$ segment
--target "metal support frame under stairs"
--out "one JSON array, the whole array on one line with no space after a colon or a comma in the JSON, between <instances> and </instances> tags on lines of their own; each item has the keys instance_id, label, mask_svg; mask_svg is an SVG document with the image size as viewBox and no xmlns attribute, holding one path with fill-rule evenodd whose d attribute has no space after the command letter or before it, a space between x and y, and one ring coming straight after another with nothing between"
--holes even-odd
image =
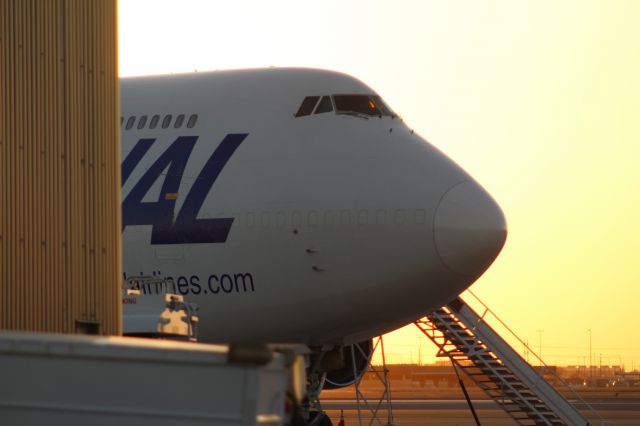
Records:
<instances>
[{"instance_id":1,"label":"metal support frame under stairs","mask_svg":"<svg viewBox=\"0 0 640 426\"><path fill-rule=\"evenodd\" d=\"M358 421L360 426L363 426L363 421L366 421L365 413L368 411L371 416L368 420L368 426L375 424L383 426L389 426L393 425L393 415L390 385L384 347L383 337L381 336L373 339L373 347L369 356L358 344L350 345L352 356L354 377L358 377L358 373L355 362L357 352L360 352L360 356L368 357L368 367L365 374L374 374L376 379L383 385L382 393L376 398L367 398L360 386L360 382L364 375L355 381L355 390L357 406ZM371 362L373 355L379 349L381 352L382 366L374 366ZM386 420L381 415L383 411L386 411Z\"/></svg>"},{"instance_id":2,"label":"metal support frame under stairs","mask_svg":"<svg viewBox=\"0 0 640 426\"><path fill-rule=\"evenodd\" d=\"M464 372L493 400L500 406L520 425L588 425L588 420L537 372L487 324L485 320L466 304L460 297L429 315L415 323L420 330L439 347L438 356L449 357L454 366Z\"/></svg>"}]
</instances>

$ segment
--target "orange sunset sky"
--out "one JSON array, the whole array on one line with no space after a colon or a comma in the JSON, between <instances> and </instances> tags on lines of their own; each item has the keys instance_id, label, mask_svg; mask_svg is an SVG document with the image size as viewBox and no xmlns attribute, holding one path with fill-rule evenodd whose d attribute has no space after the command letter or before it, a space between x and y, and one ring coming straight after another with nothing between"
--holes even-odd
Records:
<instances>
[{"instance_id":1,"label":"orange sunset sky","mask_svg":"<svg viewBox=\"0 0 640 426\"><path fill-rule=\"evenodd\" d=\"M301 66L339 70L355 76L374 88L409 125L470 172L501 204L509 225L509 236L502 254L472 289L497 313L552 364L580 364L589 363L589 333L591 329L593 363L640 367L640 140L640 2L575 0L522 2L516 1L280 1L126 1L119 2L120 74L124 76L269 66ZM389 361L400 362L434 362L435 349L411 326L384 337Z\"/></svg>"}]
</instances>

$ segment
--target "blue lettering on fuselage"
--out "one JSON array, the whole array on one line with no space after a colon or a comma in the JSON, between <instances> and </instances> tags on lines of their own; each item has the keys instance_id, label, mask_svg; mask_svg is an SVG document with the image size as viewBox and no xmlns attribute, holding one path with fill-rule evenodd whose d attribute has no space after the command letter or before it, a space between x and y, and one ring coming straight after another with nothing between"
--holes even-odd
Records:
<instances>
[{"instance_id":1,"label":"blue lettering on fuselage","mask_svg":"<svg viewBox=\"0 0 640 426\"><path fill-rule=\"evenodd\" d=\"M173 244L218 243L226 242L234 218L197 219L198 214L209 192L220 173L232 155L249 134L228 134L208 159L187 195L177 217L174 211L177 197L184 170L198 138L197 136L179 136L150 167L136 183L123 201L122 210L123 232L128 226L141 225L152 225L151 244ZM127 180L133 171L157 139L146 138L139 140L122 163L122 186ZM158 201L152 202L142 201L153 185L166 169Z\"/></svg>"}]
</instances>

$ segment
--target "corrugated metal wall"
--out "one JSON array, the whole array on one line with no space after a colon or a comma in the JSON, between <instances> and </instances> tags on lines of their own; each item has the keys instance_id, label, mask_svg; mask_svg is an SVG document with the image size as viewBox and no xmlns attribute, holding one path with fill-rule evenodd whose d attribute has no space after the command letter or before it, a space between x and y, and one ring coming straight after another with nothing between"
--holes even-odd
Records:
<instances>
[{"instance_id":1,"label":"corrugated metal wall","mask_svg":"<svg viewBox=\"0 0 640 426\"><path fill-rule=\"evenodd\" d=\"M120 205L119 92L117 74L117 0L0 0L0 298L0 329L64 332L78 332L82 327L97 328L100 334L120 334L121 230Z\"/></svg>"}]
</instances>

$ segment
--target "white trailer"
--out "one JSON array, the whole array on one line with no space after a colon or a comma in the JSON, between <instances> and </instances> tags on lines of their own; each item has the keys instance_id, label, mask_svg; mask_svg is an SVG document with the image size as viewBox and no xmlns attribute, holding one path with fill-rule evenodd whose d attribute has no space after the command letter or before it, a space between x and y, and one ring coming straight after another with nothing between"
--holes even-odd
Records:
<instances>
[{"instance_id":1,"label":"white trailer","mask_svg":"<svg viewBox=\"0 0 640 426\"><path fill-rule=\"evenodd\" d=\"M98 337L28 333L0 332L0 425L75 425L116 426L211 425L250 425L283 424L287 391L290 387L290 376L285 355L263 348L243 348L173 341L117 337Z\"/></svg>"}]
</instances>

